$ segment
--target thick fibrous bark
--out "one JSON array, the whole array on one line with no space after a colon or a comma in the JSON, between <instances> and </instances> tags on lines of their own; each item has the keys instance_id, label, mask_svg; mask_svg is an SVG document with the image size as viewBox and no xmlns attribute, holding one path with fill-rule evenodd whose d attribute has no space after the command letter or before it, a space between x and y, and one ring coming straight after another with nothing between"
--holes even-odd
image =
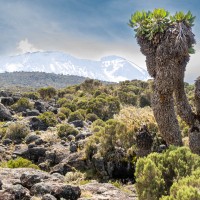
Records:
<instances>
[{"instance_id":1,"label":"thick fibrous bark","mask_svg":"<svg viewBox=\"0 0 200 200\"><path fill-rule=\"evenodd\" d=\"M159 129L162 136L168 145L172 144L178 146L182 145L181 133L180 133L178 121L176 117L174 108L173 91L175 84L175 79L176 77L172 68L173 67L170 63L166 63L163 65L158 61L157 63L160 67L154 82L154 92L152 100L152 106L155 118L158 124Z\"/></svg>"},{"instance_id":2,"label":"thick fibrous bark","mask_svg":"<svg viewBox=\"0 0 200 200\"><path fill-rule=\"evenodd\" d=\"M156 62L155 60L156 48L157 47L153 46L152 45L147 39L141 38L140 37L137 39L139 46L140 44L141 50L141 52L146 56L146 60L147 70L150 76L154 78L155 78L156 74Z\"/></svg>"},{"instance_id":3,"label":"thick fibrous bark","mask_svg":"<svg viewBox=\"0 0 200 200\"><path fill-rule=\"evenodd\" d=\"M197 115L200 119L200 77L198 77L195 83L195 103Z\"/></svg>"},{"instance_id":4,"label":"thick fibrous bark","mask_svg":"<svg viewBox=\"0 0 200 200\"><path fill-rule=\"evenodd\" d=\"M193 153L196 153L200 155L200 78L199 76L195 83L195 103L197 115L193 125L190 130L189 137L189 146Z\"/></svg>"},{"instance_id":5,"label":"thick fibrous bark","mask_svg":"<svg viewBox=\"0 0 200 200\"><path fill-rule=\"evenodd\" d=\"M183 60L183 64L177 65L177 72L179 75L178 79L177 79L174 91L175 96L175 100L178 114L189 126L192 126L194 123L195 118L195 114L193 113L190 105L189 104L184 88L184 74L186 65L189 58L185 58L185 60Z\"/></svg>"}]
</instances>

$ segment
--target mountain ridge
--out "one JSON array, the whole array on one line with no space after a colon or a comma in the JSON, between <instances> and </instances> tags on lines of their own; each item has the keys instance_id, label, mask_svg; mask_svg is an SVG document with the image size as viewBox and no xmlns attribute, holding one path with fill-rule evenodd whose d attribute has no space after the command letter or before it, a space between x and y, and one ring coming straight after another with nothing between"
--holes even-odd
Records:
<instances>
[{"instance_id":1,"label":"mountain ridge","mask_svg":"<svg viewBox=\"0 0 200 200\"><path fill-rule=\"evenodd\" d=\"M1 65L0 71L1 73L6 72L23 71L32 72L37 71L42 72L59 74L68 75L74 75L92 78L93 79L97 79L105 81L114 82L120 82L120 81L136 79L143 80L147 80L149 77L147 72L142 68L138 66L133 62L121 57L115 55L103 57L99 60L80 59L62 52L50 51L44 52L37 52L21 54L13 56L4 56L0 57L0 67Z\"/></svg>"}]
</instances>

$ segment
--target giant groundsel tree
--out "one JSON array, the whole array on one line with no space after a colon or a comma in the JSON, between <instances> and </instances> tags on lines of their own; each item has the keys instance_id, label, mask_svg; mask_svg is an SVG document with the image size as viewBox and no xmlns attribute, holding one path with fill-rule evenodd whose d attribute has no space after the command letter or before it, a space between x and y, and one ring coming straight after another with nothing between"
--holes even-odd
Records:
<instances>
[{"instance_id":1,"label":"giant groundsel tree","mask_svg":"<svg viewBox=\"0 0 200 200\"><path fill-rule=\"evenodd\" d=\"M154 78L152 106L155 118L158 124L159 129L162 136L167 143L179 146L182 145L182 140L178 122L176 117L174 105L176 105L178 115L189 125L191 129L189 137L190 137L190 148L196 153L200 153L200 140L199 121L200 111L200 78L196 82L195 98L196 106L196 113L193 113L191 107L188 102L184 89L184 73L190 57L190 53L194 53L193 45L195 44L194 34L192 32L193 23L195 18L190 11L186 15L182 12L178 12L172 15L164 9L156 9L153 11L143 12L137 12L132 15L129 25L133 28L136 33L136 37L142 53L146 56L146 61L147 69L151 77Z\"/></svg>"}]
</instances>

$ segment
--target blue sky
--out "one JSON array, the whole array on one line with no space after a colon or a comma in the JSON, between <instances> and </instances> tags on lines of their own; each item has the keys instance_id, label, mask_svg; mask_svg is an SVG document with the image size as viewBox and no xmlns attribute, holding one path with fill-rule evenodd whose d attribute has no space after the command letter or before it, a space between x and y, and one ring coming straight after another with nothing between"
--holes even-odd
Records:
<instances>
[{"instance_id":1,"label":"blue sky","mask_svg":"<svg viewBox=\"0 0 200 200\"><path fill-rule=\"evenodd\" d=\"M55 51L63 51L80 58L99 59L103 56L112 55L114 54L131 60L140 66L145 67L145 58L140 52L132 29L127 24L131 14L138 10L151 10L160 7L164 8L173 13L182 10L186 12L190 9L196 17L195 25L192 31L195 33L197 42L196 49L196 55L192 56L188 67L186 81L193 81L200 72L198 64L200 40L200 0L0 0L0 30L1 34L0 41L0 55L13 55L30 51L44 50Z\"/></svg>"}]
</instances>

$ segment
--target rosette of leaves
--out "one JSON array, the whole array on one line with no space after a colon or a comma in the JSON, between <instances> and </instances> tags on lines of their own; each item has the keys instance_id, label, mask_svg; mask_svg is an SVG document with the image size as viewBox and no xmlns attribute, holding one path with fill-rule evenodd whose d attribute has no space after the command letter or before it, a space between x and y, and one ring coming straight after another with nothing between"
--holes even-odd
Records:
<instances>
[{"instance_id":1,"label":"rosette of leaves","mask_svg":"<svg viewBox=\"0 0 200 200\"><path fill-rule=\"evenodd\" d=\"M184 32L186 28L190 28L194 25L193 23L195 18L189 10L189 12L185 14L184 12L177 12L173 15L169 15L171 14L163 8L158 8L151 12L151 11L146 12L144 11L138 11L134 13L129 21L129 26L133 28L136 33L136 37L141 37L147 39L153 43L159 43L160 39L159 41L157 38L161 39L164 35L165 31L170 29L171 32L176 31L176 27L178 24L180 30L178 35L177 36L177 41L182 41L186 40L186 37ZM189 54L190 53L194 53L194 50L192 46L188 49ZM192 41L191 44L192 44L196 42Z\"/></svg>"}]
</instances>

